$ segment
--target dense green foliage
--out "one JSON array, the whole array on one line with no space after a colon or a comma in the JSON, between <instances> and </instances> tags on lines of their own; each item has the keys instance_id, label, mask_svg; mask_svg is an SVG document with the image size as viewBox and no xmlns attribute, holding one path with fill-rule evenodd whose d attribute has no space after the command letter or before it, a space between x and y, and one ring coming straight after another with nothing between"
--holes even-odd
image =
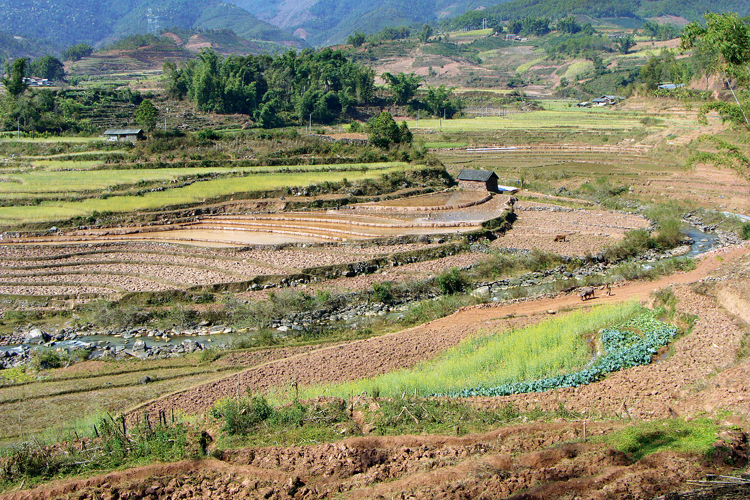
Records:
<instances>
[{"instance_id":1,"label":"dense green foliage","mask_svg":"<svg viewBox=\"0 0 750 500\"><path fill-rule=\"evenodd\" d=\"M136 123L147 131L152 131L155 127L159 112L148 99L144 99L136 110L135 117Z\"/></svg>"},{"instance_id":2,"label":"dense green foliage","mask_svg":"<svg viewBox=\"0 0 750 500\"><path fill-rule=\"evenodd\" d=\"M700 57L707 62L705 68L706 74L719 73L724 76L728 75L745 84L749 82L748 69L750 62L750 25L733 13L715 14L710 13L705 15L706 26L696 22L684 27L681 43L681 49L695 49Z\"/></svg>"},{"instance_id":3,"label":"dense green foliage","mask_svg":"<svg viewBox=\"0 0 750 500\"><path fill-rule=\"evenodd\" d=\"M668 40L676 38L680 36L681 29L675 25L664 23L657 23L653 21L647 21L643 23L642 32L653 39L660 40Z\"/></svg>"},{"instance_id":4,"label":"dense green foliage","mask_svg":"<svg viewBox=\"0 0 750 500\"><path fill-rule=\"evenodd\" d=\"M658 56L651 57L645 65L641 67L639 75L648 90L656 90L660 84L666 82L678 84L688 84L693 75L693 68L689 63L684 60L677 60L672 51L664 51Z\"/></svg>"},{"instance_id":5,"label":"dense green foliage","mask_svg":"<svg viewBox=\"0 0 750 500\"><path fill-rule=\"evenodd\" d=\"M63 59L71 61L77 61L92 54L94 50L92 46L86 43L78 43L67 48L63 53Z\"/></svg>"},{"instance_id":6,"label":"dense green foliage","mask_svg":"<svg viewBox=\"0 0 750 500\"><path fill-rule=\"evenodd\" d=\"M42 57L34 60L29 63L28 72L29 75L54 81L57 80L63 80L65 75L64 65L60 60L50 55L46 55Z\"/></svg>"},{"instance_id":7,"label":"dense green foliage","mask_svg":"<svg viewBox=\"0 0 750 500\"><path fill-rule=\"evenodd\" d=\"M380 115L369 120L367 124L367 129L370 142L374 145L381 148L388 148L394 144L411 144L413 136L406 123L402 122L401 126L397 125L389 111L383 111Z\"/></svg>"},{"instance_id":8,"label":"dense green foliage","mask_svg":"<svg viewBox=\"0 0 750 500\"><path fill-rule=\"evenodd\" d=\"M381 76L387 83L396 104L401 105L405 105L411 102L420 86L423 78L413 73L407 74L403 73L393 74L386 72Z\"/></svg>"},{"instance_id":9,"label":"dense green foliage","mask_svg":"<svg viewBox=\"0 0 750 500\"><path fill-rule=\"evenodd\" d=\"M174 48L175 44L174 40L170 38L157 36L149 33L147 34L137 34L128 36L118 40L104 48L104 50L134 50L143 47L163 47Z\"/></svg>"},{"instance_id":10,"label":"dense green foliage","mask_svg":"<svg viewBox=\"0 0 750 500\"><path fill-rule=\"evenodd\" d=\"M290 122L305 122L328 123L338 118L354 105L368 102L374 95L374 71L347 59L342 52L329 49L318 51L306 50L300 53L289 51L275 58L268 56L231 56L224 59L212 50L204 50L197 60L190 61L182 67L165 66L167 90L172 97L179 98L187 97L202 111L211 111L221 113L241 113L251 115L264 129Z\"/></svg>"},{"instance_id":11,"label":"dense green foliage","mask_svg":"<svg viewBox=\"0 0 750 500\"><path fill-rule=\"evenodd\" d=\"M0 102L0 129L5 130L17 130L23 132L50 132L54 133L69 132L77 133L83 131L94 133L101 130L91 124L90 118L99 114L102 110L113 106L128 107L139 104L142 99L139 93L133 92L128 88L115 90L95 89L85 92L75 90L43 89L31 88L13 98L11 94Z\"/></svg>"},{"instance_id":12,"label":"dense green foliage","mask_svg":"<svg viewBox=\"0 0 750 500\"><path fill-rule=\"evenodd\" d=\"M603 51L610 52L614 49L612 41L605 37L600 35L590 35L583 33L578 33L573 35L565 34L554 37L544 41L542 46L549 56L556 57L572 57L585 56Z\"/></svg>"},{"instance_id":13,"label":"dense green foliage","mask_svg":"<svg viewBox=\"0 0 750 500\"><path fill-rule=\"evenodd\" d=\"M13 63L8 65L7 72L8 76L2 79L2 82L11 98L16 98L25 92L27 86L24 80L27 68L27 60L22 58L18 58Z\"/></svg>"}]
</instances>

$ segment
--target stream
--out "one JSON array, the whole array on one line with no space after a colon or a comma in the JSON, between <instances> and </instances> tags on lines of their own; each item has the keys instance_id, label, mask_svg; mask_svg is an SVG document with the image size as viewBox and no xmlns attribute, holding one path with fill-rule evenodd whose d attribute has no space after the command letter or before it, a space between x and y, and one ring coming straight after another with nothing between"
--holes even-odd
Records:
<instances>
[{"instance_id":1,"label":"stream","mask_svg":"<svg viewBox=\"0 0 750 500\"><path fill-rule=\"evenodd\" d=\"M72 340L47 341L36 344L20 344L0 346L0 357L22 356L36 349L51 349L67 351L73 351L81 349L93 349L91 359L95 359L102 356L126 353L135 357L145 357L145 351L149 351L153 354L166 354L171 353L182 354L199 349L228 347L236 334L220 333L208 335L171 335L167 337L149 336L141 332L114 336L101 334L89 335L83 334ZM686 257L694 257L718 247L721 243L720 238L714 233L702 231L694 226L689 226L682 231L693 240ZM349 321L350 326L355 326L361 318L356 317ZM530 286L532 293L536 287L541 290L541 286ZM142 342L145 342L146 350L142 349ZM738 216L745 219L750 221L750 217ZM493 297L493 301L501 299Z\"/></svg>"}]
</instances>

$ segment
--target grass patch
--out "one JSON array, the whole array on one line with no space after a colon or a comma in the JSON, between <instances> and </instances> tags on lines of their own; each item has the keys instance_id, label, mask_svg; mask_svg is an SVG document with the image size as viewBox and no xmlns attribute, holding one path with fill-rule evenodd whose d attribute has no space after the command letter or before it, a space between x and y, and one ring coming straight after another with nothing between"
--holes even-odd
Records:
<instances>
[{"instance_id":1,"label":"grass patch","mask_svg":"<svg viewBox=\"0 0 750 500\"><path fill-rule=\"evenodd\" d=\"M580 61L571 64L566 71L564 77L571 81L576 81L581 78L593 72L594 68L593 62L589 61Z\"/></svg>"},{"instance_id":2,"label":"grass patch","mask_svg":"<svg viewBox=\"0 0 750 500\"><path fill-rule=\"evenodd\" d=\"M720 427L717 423L710 419L702 418L689 421L678 419L660 420L641 423L618 431L601 439L620 451L631 454L634 459L638 460L654 453L665 451L696 454L705 458L709 458L715 449L713 445Z\"/></svg>"}]
</instances>

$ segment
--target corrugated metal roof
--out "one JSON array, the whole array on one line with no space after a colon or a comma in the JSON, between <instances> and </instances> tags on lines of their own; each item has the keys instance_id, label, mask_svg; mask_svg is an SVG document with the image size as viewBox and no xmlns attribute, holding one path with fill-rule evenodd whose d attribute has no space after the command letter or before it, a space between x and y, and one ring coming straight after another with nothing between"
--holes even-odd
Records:
<instances>
[{"instance_id":1,"label":"corrugated metal roof","mask_svg":"<svg viewBox=\"0 0 750 500\"><path fill-rule=\"evenodd\" d=\"M493 171L475 170L467 169L463 169L459 174L457 178L458 180L469 181L488 182L493 176L497 177Z\"/></svg>"},{"instance_id":2,"label":"corrugated metal roof","mask_svg":"<svg viewBox=\"0 0 750 500\"><path fill-rule=\"evenodd\" d=\"M143 130L139 128L135 129L107 129L103 135L136 135L143 132Z\"/></svg>"}]
</instances>

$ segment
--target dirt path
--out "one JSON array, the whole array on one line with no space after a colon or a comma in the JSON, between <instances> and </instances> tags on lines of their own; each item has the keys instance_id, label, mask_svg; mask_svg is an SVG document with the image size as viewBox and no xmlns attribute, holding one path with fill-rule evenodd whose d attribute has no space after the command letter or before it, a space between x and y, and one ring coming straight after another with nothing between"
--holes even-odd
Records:
<instances>
[{"instance_id":1,"label":"dirt path","mask_svg":"<svg viewBox=\"0 0 750 500\"><path fill-rule=\"evenodd\" d=\"M411 366L438 353L483 329L504 330L533 322L549 312L631 300L645 301L652 291L673 284L692 283L708 276L723 263L738 259L750 253L750 246L743 245L704 255L695 270L661 278L655 281L626 283L613 289L613 296L603 296L584 302L574 293L546 299L532 300L497 306L487 305L465 308L448 317L388 335L322 349L257 366L223 379L168 395L133 409L128 413L133 417L145 410L155 414L160 410L170 411L175 408L187 413L200 413L209 408L216 400L248 391L259 392L275 387L288 387L294 382L303 386L359 379L364 374L371 376ZM611 414L618 411L618 405L628 408L627 398L634 397L636 385L630 382L631 392L624 394L620 390L611 398L604 397L605 402L594 406L595 410ZM639 412L643 416L654 415L659 416L669 411L669 400L663 392L656 405L646 406ZM570 400L570 391L576 392L578 388L545 393L544 398L547 403L557 406L559 402ZM730 339L715 340L730 349L742 337L742 329L734 329ZM512 398L525 405L540 404L540 394L530 394ZM653 384L648 375L644 375L646 385ZM673 392L682 386L671 384ZM630 412L638 411L630 402ZM595 392L601 389L597 384L593 384ZM508 398L494 398L498 403ZM701 345L693 345L693 349L699 350ZM624 371L628 374L638 369ZM686 296L690 301L698 299ZM692 352L689 356L701 356Z\"/></svg>"}]
</instances>

